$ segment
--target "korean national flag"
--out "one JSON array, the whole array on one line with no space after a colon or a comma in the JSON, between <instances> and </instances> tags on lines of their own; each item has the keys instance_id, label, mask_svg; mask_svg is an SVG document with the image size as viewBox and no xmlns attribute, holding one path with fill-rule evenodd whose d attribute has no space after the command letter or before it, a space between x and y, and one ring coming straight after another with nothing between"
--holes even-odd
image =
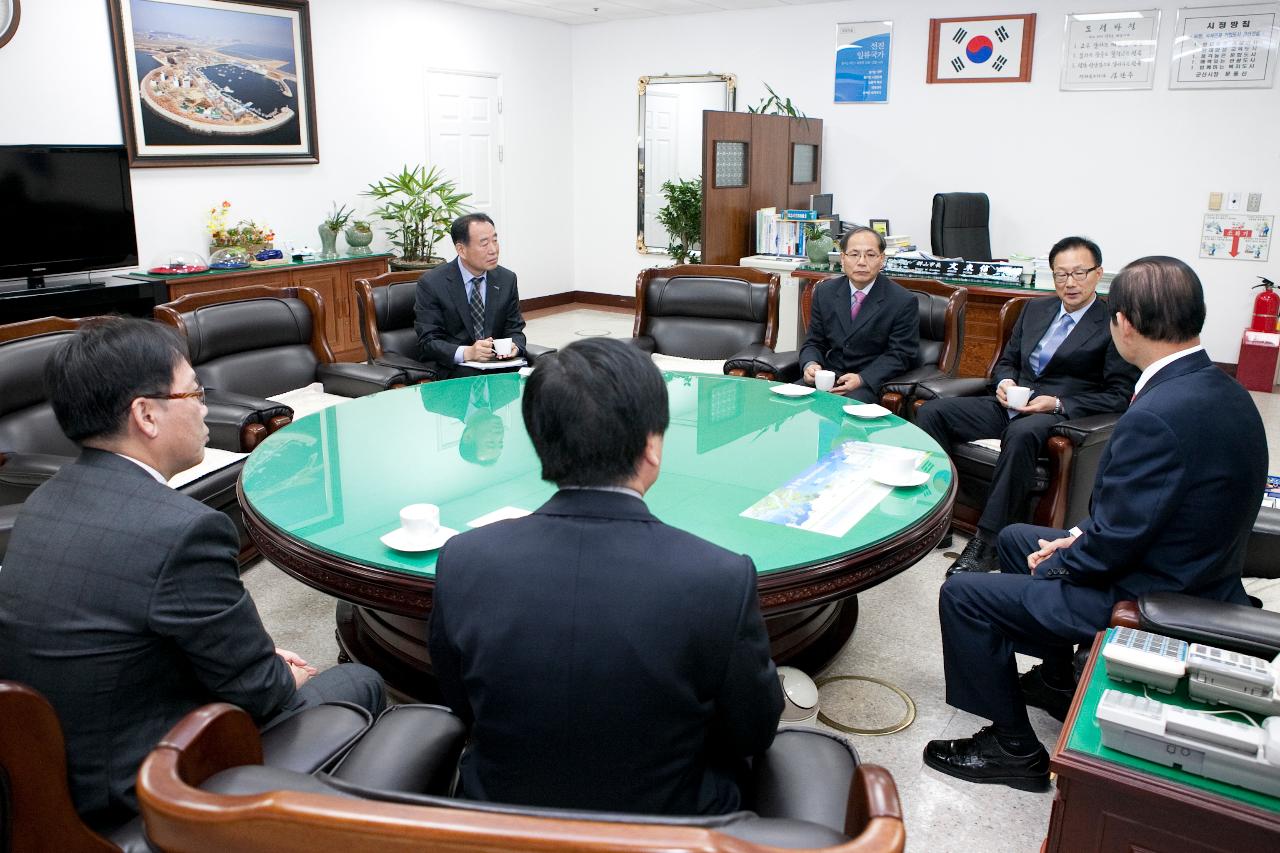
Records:
<instances>
[{"instance_id":1,"label":"korean national flag","mask_svg":"<svg viewBox=\"0 0 1280 853\"><path fill-rule=\"evenodd\" d=\"M1024 22L1021 18L1003 20L961 21L945 21L940 24L936 73L939 80L955 80L988 78L1016 78L1020 75Z\"/></svg>"}]
</instances>

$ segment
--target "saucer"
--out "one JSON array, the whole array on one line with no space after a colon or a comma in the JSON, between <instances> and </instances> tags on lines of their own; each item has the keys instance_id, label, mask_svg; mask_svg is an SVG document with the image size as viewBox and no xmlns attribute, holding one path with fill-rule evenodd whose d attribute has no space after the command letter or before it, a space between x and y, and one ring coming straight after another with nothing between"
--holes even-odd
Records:
<instances>
[{"instance_id":1,"label":"saucer","mask_svg":"<svg viewBox=\"0 0 1280 853\"><path fill-rule=\"evenodd\" d=\"M784 397L796 398L810 395L815 392L815 388L808 386L793 384L774 385L769 389L774 393Z\"/></svg>"},{"instance_id":2,"label":"saucer","mask_svg":"<svg viewBox=\"0 0 1280 853\"><path fill-rule=\"evenodd\" d=\"M436 535L427 540L424 540L410 536L403 528L398 528L380 537L381 542L394 550L405 552L425 552L438 549L459 531L443 526L437 529Z\"/></svg>"},{"instance_id":3,"label":"saucer","mask_svg":"<svg viewBox=\"0 0 1280 853\"><path fill-rule=\"evenodd\" d=\"M873 480L882 484L897 487L912 487L924 484L930 477L929 473L919 470L913 470L906 474L892 473L888 471L873 468L870 475Z\"/></svg>"},{"instance_id":4,"label":"saucer","mask_svg":"<svg viewBox=\"0 0 1280 853\"><path fill-rule=\"evenodd\" d=\"M527 366L519 368L518 373L521 377L526 377L526 378L532 374L534 369L532 366Z\"/></svg>"},{"instance_id":5,"label":"saucer","mask_svg":"<svg viewBox=\"0 0 1280 853\"><path fill-rule=\"evenodd\" d=\"M851 404L843 406L843 411L852 416L865 419L876 418L891 414L889 410L877 404L867 404Z\"/></svg>"}]
</instances>

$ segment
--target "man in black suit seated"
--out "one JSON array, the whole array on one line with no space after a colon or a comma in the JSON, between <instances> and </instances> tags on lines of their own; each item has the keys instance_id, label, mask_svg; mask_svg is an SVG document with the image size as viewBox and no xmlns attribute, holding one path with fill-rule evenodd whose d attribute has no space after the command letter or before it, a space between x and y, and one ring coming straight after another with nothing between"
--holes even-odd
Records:
<instances>
[{"instance_id":1,"label":"man in black suit seated","mask_svg":"<svg viewBox=\"0 0 1280 853\"><path fill-rule=\"evenodd\" d=\"M138 319L114 319L85 327L50 356L44 379L60 428L83 448L80 457L30 494L16 520L0 579L0 677L26 683L44 694L56 710L66 739L69 782L74 806L91 826L107 831L137 814L134 778L142 759L185 714L206 703L223 700L240 706L263 724L327 701L352 701L377 714L385 700L379 674L355 663L318 673L296 654L275 647L237 573L237 532L227 516L168 487L166 480L202 461L206 439L204 392L187 360L185 343L168 327Z\"/></svg>"},{"instance_id":2,"label":"man in black suit seated","mask_svg":"<svg viewBox=\"0 0 1280 853\"><path fill-rule=\"evenodd\" d=\"M450 376L472 375L482 371L462 365L464 361L491 362L524 354L526 342L515 273L499 264L499 243L493 220L483 212L461 216L452 224L451 234L457 254L455 260L427 271L418 280L415 305L415 328L422 361L437 363ZM494 340L512 339L513 351L508 355L495 352Z\"/></svg>"},{"instance_id":3,"label":"man in black suit seated","mask_svg":"<svg viewBox=\"0 0 1280 853\"><path fill-rule=\"evenodd\" d=\"M1026 304L993 373L994 392L991 396L947 398L929 401L919 411L915 422L949 453L954 444L996 437L1002 442L990 490L977 531L947 573L995 571L998 567L995 549L996 536L1009 522L1022 521L1038 458L1054 424L1064 420L1126 409L1138 371L1120 357L1111 339L1106 305L1096 297L1096 288L1102 274L1102 255L1096 243L1074 235L1061 240L1050 249L1049 259L1057 295L1034 299ZM1033 389L1027 406L1010 408L1007 390L1015 385Z\"/></svg>"},{"instance_id":4,"label":"man in black suit seated","mask_svg":"<svg viewBox=\"0 0 1280 853\"><path fill-rule=\"evenodd\" d=\"M522 405L525 424L547 479L561 489L535 513L520 519L502 521L453 537L439 555L429 641L432 664L448 706L473 725L470 746L461 763L461 793L468 798L531 805L660 814L713 814L734 811L742 801L737 779L747 757L764 751L772 742L784 702L757 599L753 561L660 522L641 499L658 477L668 416L667 390L660 373L644 354L618 339L588 338L544 358L527 382Z\"/></svg>"},{"instance_id":5,"label":"man in black suit seated","mask_svg":"<svg viewBox=\"0 0 1280 853\"><path fill-rule=\"evenodd\" d=\"M1112 337L1121 356L1141 370L1135 400L1119 420L1102 459L1093 490L1090 516L1069 532L1016 523L1000 533L998 543L1002 574L958 574L943 582L939 602L948 704L993 721L970 739L930 741L923 754L926 765L962 779L1037 790L1048 785L1048 755L1029 725L1026 704L1043 707L1062 720L1072 696L1072 644L1091 643L1096 632L1106 627L1114 603L1166 590L1247 605L1241 579L1246 543L1258 511L1267 467L1267 446L1262 421L1250 394L1213 364L1198 342L1206 311L1201 284L1191 267L1171 257L1148 257L1127 265L1112 283L1108 303ZM1014 652L1040 657L1044 662L1019 679Z\"/></svg>"},{"instance_id":6,"label":"man in black suit seated","mask_svg":"<svg viewBox=\"0 0 1280 853\"><path fill-rule=\"evenodd\" d=\"M884 265L885 237L867 227L855 227L840 237L841 263L844 275L818 283L812 299L808 332L798 358L804 369L804 382L813 386L818 369L832 370L837 375L833 392L868 403L878 402L881 386L890 379L918 365L919 325L918 302L913 294L880 273Z\"/></svg>"}]
</instances>

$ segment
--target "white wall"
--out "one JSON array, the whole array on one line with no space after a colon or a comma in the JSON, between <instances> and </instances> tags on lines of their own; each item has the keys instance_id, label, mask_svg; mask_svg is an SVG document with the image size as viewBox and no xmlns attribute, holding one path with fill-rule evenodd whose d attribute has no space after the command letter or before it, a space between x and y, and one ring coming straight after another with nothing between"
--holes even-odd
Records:
<instances>
[{"instance_id":1,"label":"white wall","mask_svg":"<svg viewBox=\"0 0 1280 853\"><path fill-rule=\"evenodd\" d=\"M334 200L369 212L372 201L359 195L370 182L399 167L426 161L425 68L443 68L501 73L505 105L505 221L498 224L503 238L503 261L519 272L522 297L569 290L562 242L543 230L554 210L558 233L572 234L572 213L566 202L570 169L571 43L568 25L424 0L310 0L320 162L316 165L133 169L132 176L141 264L164 251L182 248L204 251L209 243L203 228L208 208L226 198L233 203L232 213L269 222L280 239L319 246L315 229ZM107 6L103 0L42 0L24 3L19 30L0 57L0 143L122 143ZM388 246L380 237L374 249Z\"/></svg>"},{"instance_id":2,"label":"white wall","mask_svg":"<svg viewBox=\"0 0 1280 853\"><path fill-rule=\"evenodd\" d=\"M1210 190L1262 192L1264 214L1280 211L1280 89L1169 91L1167 64L1178 5L1172 2L1136 4L1107 0L1032 3L992 0L964 10L944 1L846 0L836 3L608 23L573 28L574 205L579 222L592 224L574 243L575 280L581 289L631 294L637 270L667 260L634 252L636 78L645 74L735 73L739 80L738 109L760 102L766 82L806 113L824 119L824 191L834 192L836 209L845 219L890 218L894 232L912 235L927 252L932 194L942 191L985 191L991 196L993 251L1041 254L1060 236L1081 232L1099 241L1109 270L1145 254L1172 254L1193 264L1205 284L1209 313L1204 340L1215 361L1236 362L1240 332L1248 323L1255 275L1280 276L1280 240L1267 263L1198 259L1199 230ZM1158 7L1163 10L1154 90L1123 92L1060 92L1059 79L1065 12ZM928 19L969 13L986 15L1038 12L1032 80L1029 84L925 85ZM889 102L886 106L832 103L836 23L885 19L894 21Z\"/></svg>"}]
</instances>

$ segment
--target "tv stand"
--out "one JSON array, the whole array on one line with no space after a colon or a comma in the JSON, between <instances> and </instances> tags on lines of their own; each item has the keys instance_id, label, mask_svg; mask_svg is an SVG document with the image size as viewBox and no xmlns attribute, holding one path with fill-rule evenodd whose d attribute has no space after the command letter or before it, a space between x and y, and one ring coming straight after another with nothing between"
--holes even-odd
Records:
<instances>
[{"instance_id":1,"label":"tv stand","mask_svg":"<svg viewBox=\"0 0 1280 853\"><path fill-rule=\"evenodd\" d=\"M19 279L0 283L0 324L53 316L72 318L115 313L149 318L160 294L160 289L154 285L118 279L103 281L73 279L54 279L46 281L43 286Z\"/></svg>"}]
</instances>

